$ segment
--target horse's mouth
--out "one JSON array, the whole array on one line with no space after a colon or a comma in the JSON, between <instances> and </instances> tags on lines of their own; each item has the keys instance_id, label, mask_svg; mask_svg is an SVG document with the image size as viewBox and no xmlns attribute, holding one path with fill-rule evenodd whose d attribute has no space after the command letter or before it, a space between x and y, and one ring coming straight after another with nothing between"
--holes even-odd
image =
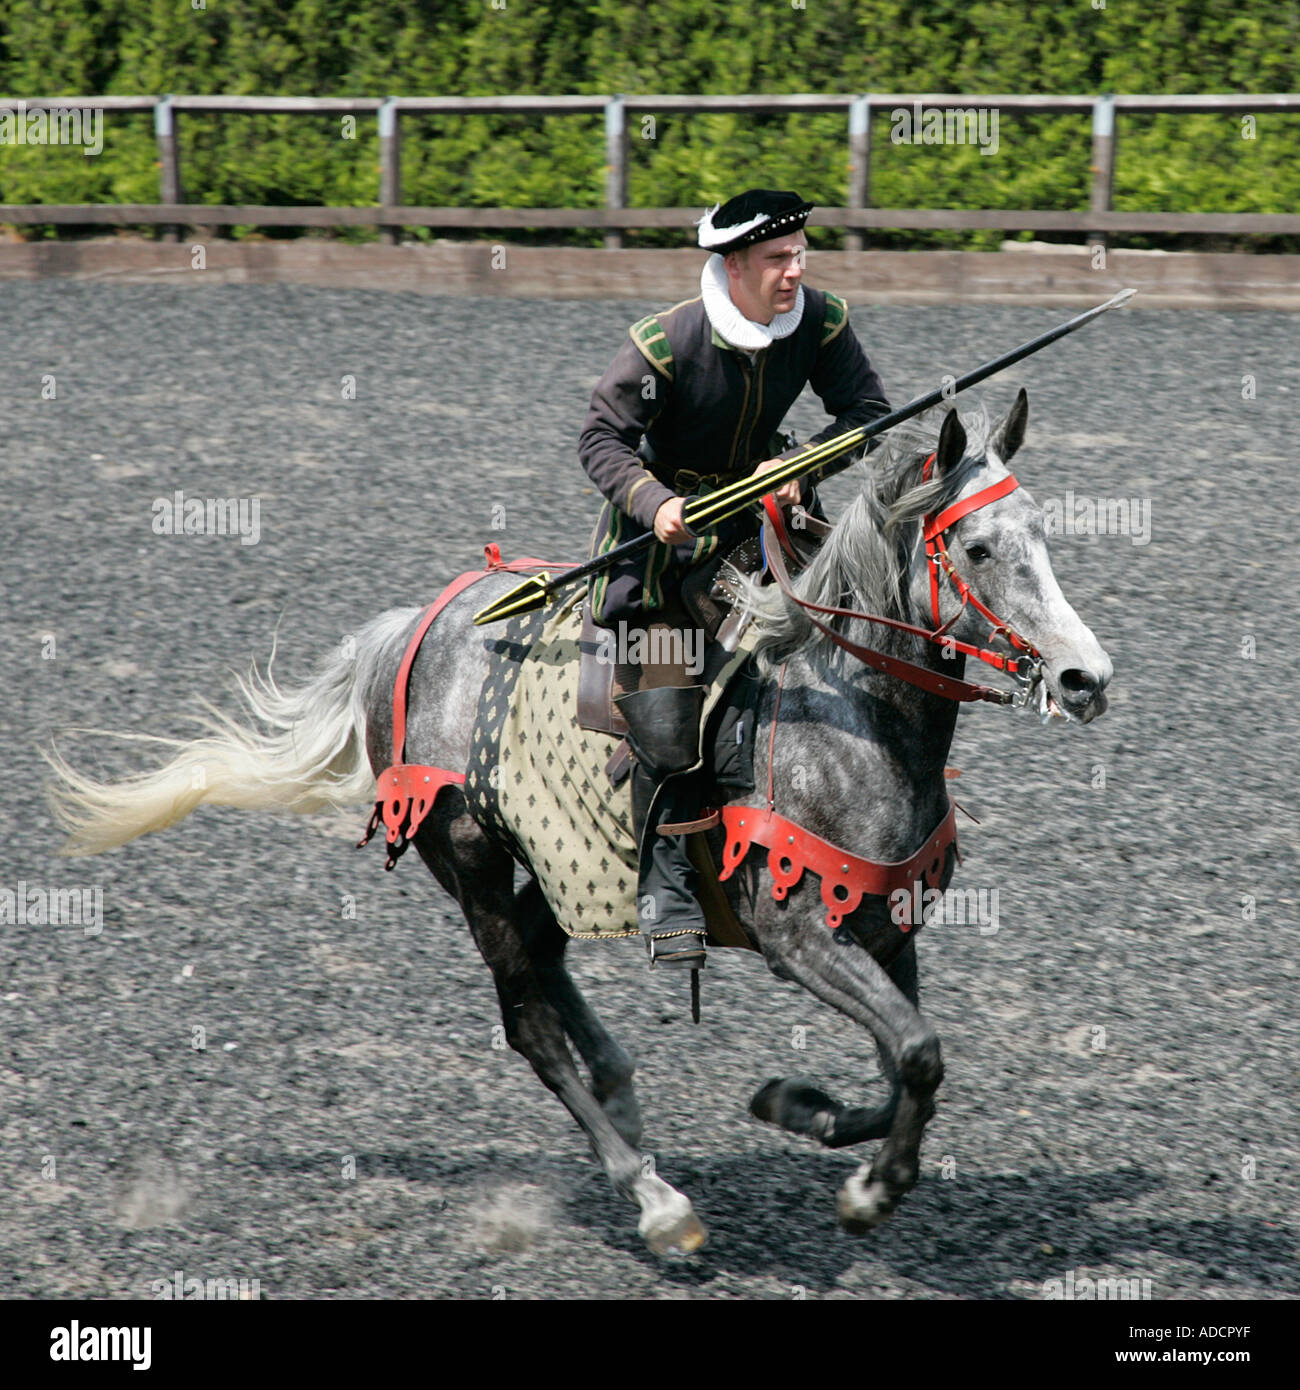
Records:
<instances>
[{"instance_id":1,"label":"horse's mouth","mask_svg":"<svg viewBox=\"0 0 1300 1390\"><path fill-rule=\"evenodd\" d=\"M1037 713L1042 723L1046 724L1056 719L1087 724L1106 712L1109 703L1103 690L1098 688L1084 701L1072 700L1040 674L1031 687L1026 705Z\"/></svg>"}]
</instances>

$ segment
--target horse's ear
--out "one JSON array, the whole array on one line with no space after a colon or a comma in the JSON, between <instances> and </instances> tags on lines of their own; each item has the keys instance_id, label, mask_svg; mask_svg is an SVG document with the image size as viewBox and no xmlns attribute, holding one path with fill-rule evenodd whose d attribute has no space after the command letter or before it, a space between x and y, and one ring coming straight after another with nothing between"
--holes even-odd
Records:
<instances>
[{"instance_id":1,"label":"horse's ear","mask_svg":"<svg viewBox=\"0 0 1300 1390\"><path fill-rule=\"evenodd\" d=\"M936 455L935 473L940 476L958 464L964 455L967 447L967 435L960 421L957 410L953 407L948 413L941 428Z\"/></svg>"},{"instance_id":2,"label":"horse's ear","mask_svg":"<svg viewBox=\"0 0 1300 1390\"><path fill-rule=\"evenodd\" d=\"M991 441L991 446L1004 463L1008 463L1024 442L1027 428L1028 414L1027 394L1023 386L1019 391L1007 417L995 431Z\"/></svg>"}]
</instances>

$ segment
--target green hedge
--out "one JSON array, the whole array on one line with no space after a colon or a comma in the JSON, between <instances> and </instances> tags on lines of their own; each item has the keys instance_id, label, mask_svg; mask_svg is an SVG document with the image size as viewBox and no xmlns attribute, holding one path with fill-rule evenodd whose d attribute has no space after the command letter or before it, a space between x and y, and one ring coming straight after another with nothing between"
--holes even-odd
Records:
<instances>
[{"instance_id":1,"label":"green hedge","mask_svg":"<svg viewBox=\"0 0 1300 1390\"><path fill-rule=\"evenodd\" d=\"M943 91L967 93L1268 92L1300 90L1300 0L1164 0L1156 5L1080 0L1053 6L962 0L701 0L150 0L10 0L0 14L0 92L13 97L164 92L307 95ZM705 205L752 184L794 187L821 204L845 202L848 170L843 117L672 115L630 122L629 201L634 205ZM403 119L404 199L412 204L599 206L605 193L600 117L476 117ZM1124 117L1120 123L1114 206L1130 210L1290 212L1300 205L1300 118L1260 114L1251 140L1238 116ZM1090 124L1087 116L1018 116L1002 111L995 158L968 146L893 145L886 112L873 123L872 202L905 207L1082 209L1089 199ZM376 203L377 145L373 118L360 119L350 139L341 119L194 115L178 119L185 197L198 203ZM105 117L105 150L93 159L73 147L0 145L0 202L152 202L159 192L152 122L147 114ZM875 245L996 247L1001 232L873 234ZM678 233L631 233L633 244L680 244ZM1130 237L1132 245L1179 244L1170 239ZM374 230L353 229L337 235L367 240ZM823 232L818 244L839 245L840 234ZM573 233L570 243L594 242L598 234Z\"/></svg>"}]
</instances>

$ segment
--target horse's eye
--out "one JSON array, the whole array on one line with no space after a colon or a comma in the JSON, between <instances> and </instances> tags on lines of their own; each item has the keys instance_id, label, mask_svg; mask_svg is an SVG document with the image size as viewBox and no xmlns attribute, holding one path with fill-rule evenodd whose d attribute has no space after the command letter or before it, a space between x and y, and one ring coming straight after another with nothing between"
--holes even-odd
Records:
<instances>
[{"instance_id":1,"label":"horse's eye","mask_svg":"<svg viewBox=\"0 0 1300 1390\"><path fill-rule=\"evenodd\" d=\"M977 543L972 543L964 547L967 555L974 563L981 563L990 558L990 554L988 550L984 545Z\"/></svg>"}]
</instances>

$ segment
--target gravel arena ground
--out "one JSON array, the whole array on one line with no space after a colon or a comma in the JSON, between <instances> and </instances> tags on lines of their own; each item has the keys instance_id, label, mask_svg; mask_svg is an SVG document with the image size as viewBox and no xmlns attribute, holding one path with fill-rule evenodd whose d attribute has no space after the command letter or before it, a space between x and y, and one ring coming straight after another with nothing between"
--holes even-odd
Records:
<instances>
[{"instance_id":1,"label":"gravel arena ground","mask_svg":"<svg viewBox=\"0 0 1300 1390\"><path fill-rule=\"evenodd\" d=\"M1149 535L1058 536L1052 554L1063 589L1115 660L1111 711L1086 729L983 706L962 715L952 757L978 826L963 822L961 886L998 890L997 931L936 923L921 936L922 1005L942 1037L947 1070L916 1190L890 1223L863 1240L837 1229L833 1194L863 1154L825 1151L748 1118L748 1096L771 1075L807 1075L850 1102L880 1088L871 1040L746 954L714 952L696 1028L680 981L650 975L640 943L574 943L577 981L637 1060L648 1143L659 1171L692 1198L711 1238L693 1259L651 1257L570 1119L517 1055L494 1045L496 995L459 912L412 855L386 875L380 845L353 849L368 809L299 819L205 808L172 830L97 859L61 859L37 749L55 737L75 765L120 776L156 756L148 746L64 734L75 726L181 736L199 694L235 711L232 671L266 659L278 623L277 674L291 684L368 616L430 599L493 540L507 553L581 559L598 506L574 453L590 390L645 302L476 301L274 286L189 288L46 282L3 287L8 349L0 362L4 682L1 887L102 889L103 929L8 922L0 933L0 1296L146 1299L160 1278L248 1279L268 1298L792 1298L1041 1299L1053 1278L1146 1278L1154 1299L1296 1298L1296 712L1293 638L1300 621L1295 539L1300 320L1280 314L1124 310L981 387L978 397L1000 416L1024 383L1033 423L1016 471L1037 498L1132 498L1149 507ZM1068 317L1057 308L855 308L853 324L897 404ZM155 535L152 502L186 496L260 498L260 538ZM824 419L810 394L791 415L802 437ZM830 489L835 514L855 483L842 477Z\"/></svg>"}]
</instances>

